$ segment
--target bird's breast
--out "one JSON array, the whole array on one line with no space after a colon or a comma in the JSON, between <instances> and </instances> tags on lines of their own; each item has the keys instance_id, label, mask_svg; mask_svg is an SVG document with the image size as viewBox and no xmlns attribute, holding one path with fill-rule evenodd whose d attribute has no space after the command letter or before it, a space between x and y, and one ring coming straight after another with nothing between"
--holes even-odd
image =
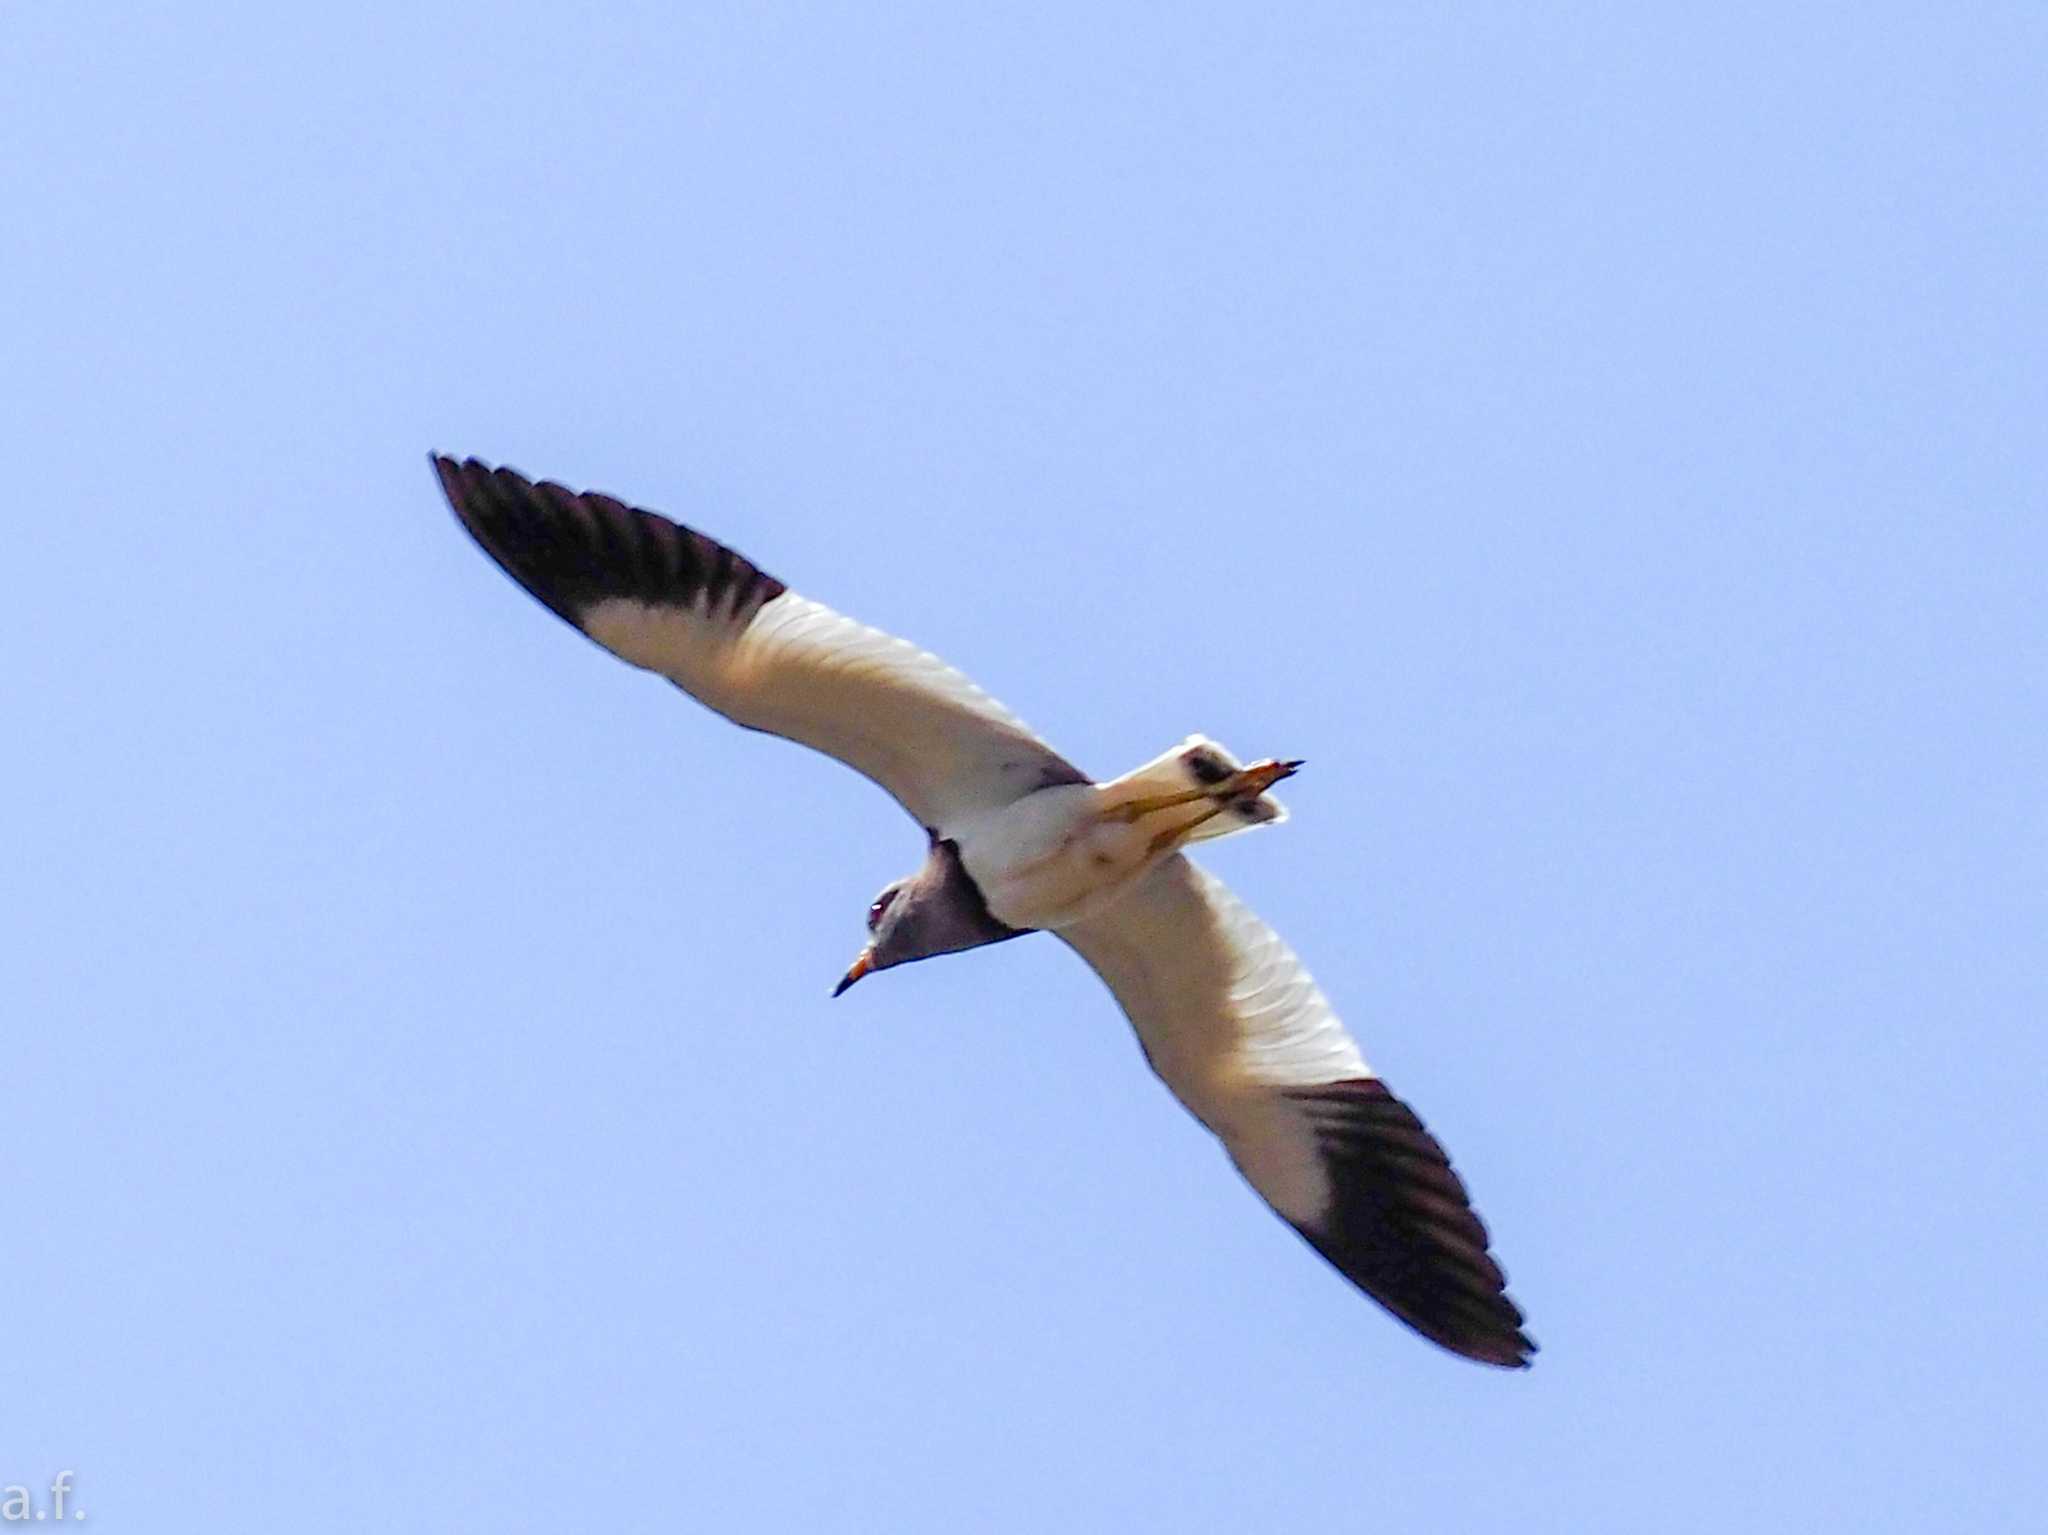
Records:
<instances>
[{"instance_id":1,"label":"bird's breast","mask_svg":"<svg viewBox=\"0 0 2048 1535\"><path fill-rule=\"evenodd\" d=\"M1051 786L977 819L953 832L963 863L996 918L1017 928L1057 928L1084 919L1123 891L1158 855L1149 834L1130 822L1104 819L1100 787L1093 784Z\"/></svg>"}]
</instances>

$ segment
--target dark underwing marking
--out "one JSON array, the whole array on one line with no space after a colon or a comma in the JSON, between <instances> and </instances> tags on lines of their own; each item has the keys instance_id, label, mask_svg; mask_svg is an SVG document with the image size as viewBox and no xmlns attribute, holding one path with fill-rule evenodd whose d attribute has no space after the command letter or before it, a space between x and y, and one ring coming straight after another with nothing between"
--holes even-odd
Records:
<instances>
[{"instance_id":1,"label":"dark underwing marking","mask_svg":"<svg viewBox=\"0 0 2048 1535\"><path fill-rule=\"evenodd\" d=\"M1505 1276L1488 1253L1488 1236L1447 1156L1413 1112L1376 1079L1359 1079L1285 1090L1310 1120L1333 1191L1332 1207L1320 1220L1297 1228L1336 1268L1424 1336L1468 1358L1506 1367L1526 1367L1537 1346L1522 1331L1523 1315L1505 1293Z\"/></svg>"},{"instance_id":2,"label":"dark underwing marking","mask_svg":"<svg viewBox=\"0 0 2048 1535\"><path fill-rule=\"evenodd\" d=\"M1092 779L1062 759L1046 753L1028 759L1010 758L1001 763L999 772L1007 778L1025 772L1035 775L1032 781L1017 790L1018 797L1046 788L1064 785L1091 783Z\"/></svg>"},{"instance_id":3,"label":"dark underwing marking","mask_svg":"<svg viewBox=\"0 0 2048 1535\"><path fill-rule=\"evenodd\" d=\"M520 585L562 618L580 628L583 613L607 598L630 598L653 605L687 606L702 600L711 611L741 626L787 587L720 543L655 513L635 508L602 494L573 492L553 482L531 482L512 470L437 456L432 461L452 507L475 541Z\"/></svg>"}]
</instances>

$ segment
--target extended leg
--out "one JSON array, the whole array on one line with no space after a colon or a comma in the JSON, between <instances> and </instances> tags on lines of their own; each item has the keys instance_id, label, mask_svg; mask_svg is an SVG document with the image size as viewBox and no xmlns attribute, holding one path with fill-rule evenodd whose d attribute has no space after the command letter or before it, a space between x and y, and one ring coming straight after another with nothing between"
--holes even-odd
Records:
<instances>
[{"instance_id":1,"label":"extended leg","mask_svg":"<svg viewBox=\"0 0 2048 1535\"><path fill-rule=\"evenodd\" d=\"M1285 762L1268 759L1241 769L1216 783L1200 785L1187 790L1151 796L1126 802L1107 813L1109 818L1130 824L1147 815L1196 803L1207 798L1215 802L1211 810L1193 824L1199 825L1238 799L1255 798L1294 773L1303 765L1300 759Z\"/></svg>"}]
</instances>

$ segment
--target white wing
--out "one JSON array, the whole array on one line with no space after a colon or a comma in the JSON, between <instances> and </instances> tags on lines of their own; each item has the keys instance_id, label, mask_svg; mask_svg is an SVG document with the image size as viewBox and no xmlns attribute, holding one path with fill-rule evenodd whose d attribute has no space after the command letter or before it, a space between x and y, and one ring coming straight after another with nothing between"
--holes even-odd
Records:
<instances>
[{"instance_id":1,"label":"white wing","mask_svg":"<svg viewBox=\"0 0 2048 1535\"><path fill-rule=\"evenodd\" d=\"M928 653L796 594L732 550L656 514L479 463L433 460L448 499L471 536L527 591L598 643L637 666L661 673L703 703L741 725L795 740L835 757L878 783L928 828L941 833L964 815L999 807L1049 784L1088 780L965 676Z\"/></svg>"},{"instance_id":2,"label":"white wing","mask_svg":"<svg viewBox=\"0 0 2048 1535\"><path fill-rule=\"evenodd\" d=\"M1521 1331L1522 1315L1504 1293L1505 1278L1488 1253L1488 1238L1443 1150L1410 1110L1377 1079L1311 977L1281 939L1218 880L1177 854L1088 921L1058 930L1108 984L1134 1025L1150 1065L1189 1109L1217 1135L1252 1186L1343 1274L1423 1335L1466 1357L1503 1366L1525 1366L1536 1347Z\"/></svg>"}]
</instances>

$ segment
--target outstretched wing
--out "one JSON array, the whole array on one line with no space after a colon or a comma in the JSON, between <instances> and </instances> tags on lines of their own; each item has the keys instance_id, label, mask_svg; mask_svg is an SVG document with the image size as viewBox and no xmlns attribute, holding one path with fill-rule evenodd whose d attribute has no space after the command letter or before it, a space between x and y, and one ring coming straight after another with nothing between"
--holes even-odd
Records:
<instances>
[{"instance_id":1,"label":"outstretched wing","mask_svg":"<svg viewBox=\"0 0 2048 1535\"><path fill-rule=\"evenodd\" d=\"M1042 786L1088 780L1001 705L940 659L795 593L733 551L662 516L605 497L527 480L512 470L436 456L433 462L451 506L477 543L527 591L590 638L635 665L660 673L701 702L741 725L795 740L837 758L882 786L923 825L941 834L963 815L1004 805Z\"/></svg>"},{"instance_id":2,"label":"outstretched wing","mask_svg":"<svg viewBox=\"0 0 2048 1535\"><path fill-rule=\"evenodd\" d=\"M1467 1358L1521 1368L1534 1352L1465 1189L1438 1142L1375 1075L1301 963L1274 932L1212 876L1176 854L1093 918L1057 931L1105 980L1132 1021L1151 1066L1191 1111L1218 1136L1251 1185L1344 1275L1424 1336Z\"/></svg>"}]
</instances>

